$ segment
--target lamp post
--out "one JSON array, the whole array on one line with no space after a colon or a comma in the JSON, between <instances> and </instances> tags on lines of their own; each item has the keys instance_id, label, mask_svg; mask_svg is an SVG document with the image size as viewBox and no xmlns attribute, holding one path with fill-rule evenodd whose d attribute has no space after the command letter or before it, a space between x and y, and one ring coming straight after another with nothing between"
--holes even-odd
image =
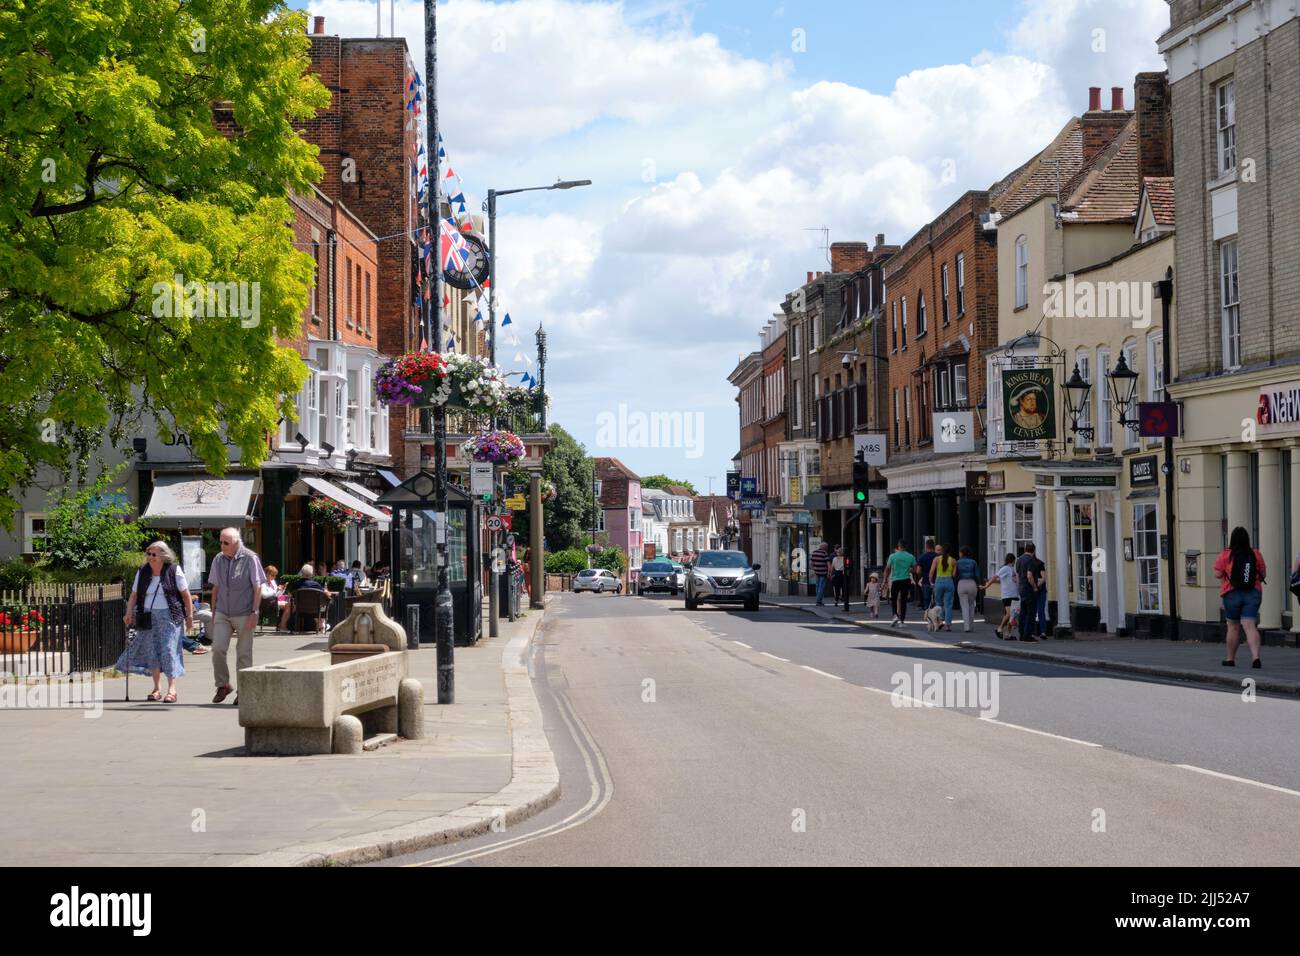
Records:
<instances>
[{"instance_id":1,"label":"lamp post","mask_svg":"<svg viewBox=\"0 0 1300 956\"><path fill-rule=\"evenodd\" d=\"M1168 555L1168 586L1171 632L1171 639L1180 640L1180 616L1178 598L1176 539L1174 440L1172 434L1164 437L1164 463L1163 470L1166 477L1166 487L1165 518L1169 542ZM1166 270L1165 278L1155 283L1156 291L1162 306L1162 340L1164 379L1164 401L1170 401L1169 382L1172 378L1170 312L1173 299L1173 273L1171 268Z\"/></svg>"},{"instance_id":2,"label":"lamp post","mask_svg":"<svg viewBox=\"0 0 1300 956\"><path fill-rule=\"evenodd\" d=\"M426 144L429 173L426 195L426 218L432 237L431 266L426 276L425 317L423 329L435 352L443 352L444 336L441 296L442 265L441 258L441 207L439 198L440 168L438 153L438 114L436 36L436 0L424 0L426 102ZM447 529L448 525L448 496L446 458L446 410L444 405L437 405L433 414L435 456L436 506L439 518L435 526L437 565L435 604L435 632L437 663L437 700L440 705L455 703L453 606L448 577Z\"/></svg>"},{"instance_id":3,"label":"lamp post","mask_svg":"<svg viewBox=\"0 0 1300 956\"><path fill-rule=\"evenodd\" d=\"M498 197L523 192L559 189L564 190L592 184L590 180L561 181L548 186L501 190L489 189L487 194L489 265L489 330L488 343L490 364L496 366L496 265L497 259L495 237L496 207ZM489 595L489 635L495 638L499 633L499 616L498 599L499 575L494 558L491 563ZM494 462L492 480L493 494L495 499L497 488L497 470ZM496 551L498 533L493 531L489 555ZM540 541L533 544L535 564L540 553ZM494 431L499 423L494 412L491 418L491 426ZM544 348L544 334L539 341L539 351ZM544 406L541 413L543 428L545 423ZM541 384L544 396L544 369Z\"/></svg>"}]
</instances>

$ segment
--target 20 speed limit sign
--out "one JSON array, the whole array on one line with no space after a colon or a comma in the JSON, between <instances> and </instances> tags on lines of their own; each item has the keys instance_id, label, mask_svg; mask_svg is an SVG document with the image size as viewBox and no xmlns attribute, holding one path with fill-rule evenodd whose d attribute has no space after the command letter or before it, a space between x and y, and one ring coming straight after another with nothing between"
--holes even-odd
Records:
<instances>
[{"instance_id":1,"label":"20 speed limit sign","mask_svg":"<svg viewBox=\"0 0 1300 956\"><path fill-rule=\"evenodd\" d=\"M505 525L503 519L498 515L489 515L486 520L486 527L488 531L500 531L504 529Z\"/></svg>"}]
</instances>

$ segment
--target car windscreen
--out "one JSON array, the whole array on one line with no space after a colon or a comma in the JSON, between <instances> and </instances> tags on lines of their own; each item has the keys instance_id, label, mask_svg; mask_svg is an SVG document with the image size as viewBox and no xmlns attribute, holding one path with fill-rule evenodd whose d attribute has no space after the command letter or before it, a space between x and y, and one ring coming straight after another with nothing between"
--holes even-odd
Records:
<instances>
[{"instance_id":1,"label":"car windscreen","mask_svg":"<svg viewBox=\"0 0 1300 956\"><path fill-rule=\"evenodd\" d=\"M643 572L667 573L673 570L672 565L666 562L651 562L643 565Z\"/></svg>"},{"instance_id":2,"label":"car windscreen","mask_svg":"<svg viewBox=\"0 0 1300 956\"><path fill-rule=\"evenodd\" d=\"M598 574L598 571L594 569L586 569L579 572L577 576L580 577L590 577Z\"/></svg>"},{"instance_id":3,"label":"car windscreen","mask_svg":"<svg viewBox=\"0 0 1300 956\"><path fill-rule=\"evenodd\" d=\"M696 566L702 568L714 568L743 569L748 567L748 560L743 554L727 552L705 552L699 556Z\"/></svg>"}]
</instances>

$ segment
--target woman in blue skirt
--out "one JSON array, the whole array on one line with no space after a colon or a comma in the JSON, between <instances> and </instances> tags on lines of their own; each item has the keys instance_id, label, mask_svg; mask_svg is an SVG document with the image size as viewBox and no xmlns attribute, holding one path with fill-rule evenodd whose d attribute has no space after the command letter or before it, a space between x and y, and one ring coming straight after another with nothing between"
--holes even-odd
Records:
<instances>
[{"instance_id":1,"label":"woman in blue skirt","mask_svg":"<svg viewBox=\"0 0 1300 956\"><path fill-rule=\"evenodd\" d=\"M167 543L157 540L146 549L147 561L136 573L124 616L124 625L132 627L134 612L138 603L140 616L135 622L136 636L123 652L115 665L118 671L152 676L154 687L147 700L176 703L176 680L185 674L182 650L182 625L187 631L193 628L193 603L186 579ZM169 683L164 697L160 690L161 674L166 674Z\"/></svg>"}]
</instances>

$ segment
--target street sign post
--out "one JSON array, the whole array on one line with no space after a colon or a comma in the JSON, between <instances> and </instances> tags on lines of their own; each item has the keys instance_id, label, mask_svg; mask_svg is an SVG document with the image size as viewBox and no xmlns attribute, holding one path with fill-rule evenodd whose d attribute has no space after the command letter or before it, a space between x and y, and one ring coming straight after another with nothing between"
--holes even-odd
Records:
<instances>
[{"instance_id":1,"label":"street sign post","mask_svg":"<svg viewBox=\"0 0 1300 956\"><path fill-rule=\"evenodd\" d=\"M494 467L491 462L472 462L470 466L470 495L483 500L490 500L493 494L493 473Z\"/></svg>"},{"instance_id":2,"label":"street sign post","mask_svg":"<svg viewBox=\"0 0 1300 956\"><path fill-rule=\"evenodd\" d=\"M512 511L523 511L526 507L525 496L521 494L513 495L506 499L506 507Z\"/></svg>"}]
</instances>

